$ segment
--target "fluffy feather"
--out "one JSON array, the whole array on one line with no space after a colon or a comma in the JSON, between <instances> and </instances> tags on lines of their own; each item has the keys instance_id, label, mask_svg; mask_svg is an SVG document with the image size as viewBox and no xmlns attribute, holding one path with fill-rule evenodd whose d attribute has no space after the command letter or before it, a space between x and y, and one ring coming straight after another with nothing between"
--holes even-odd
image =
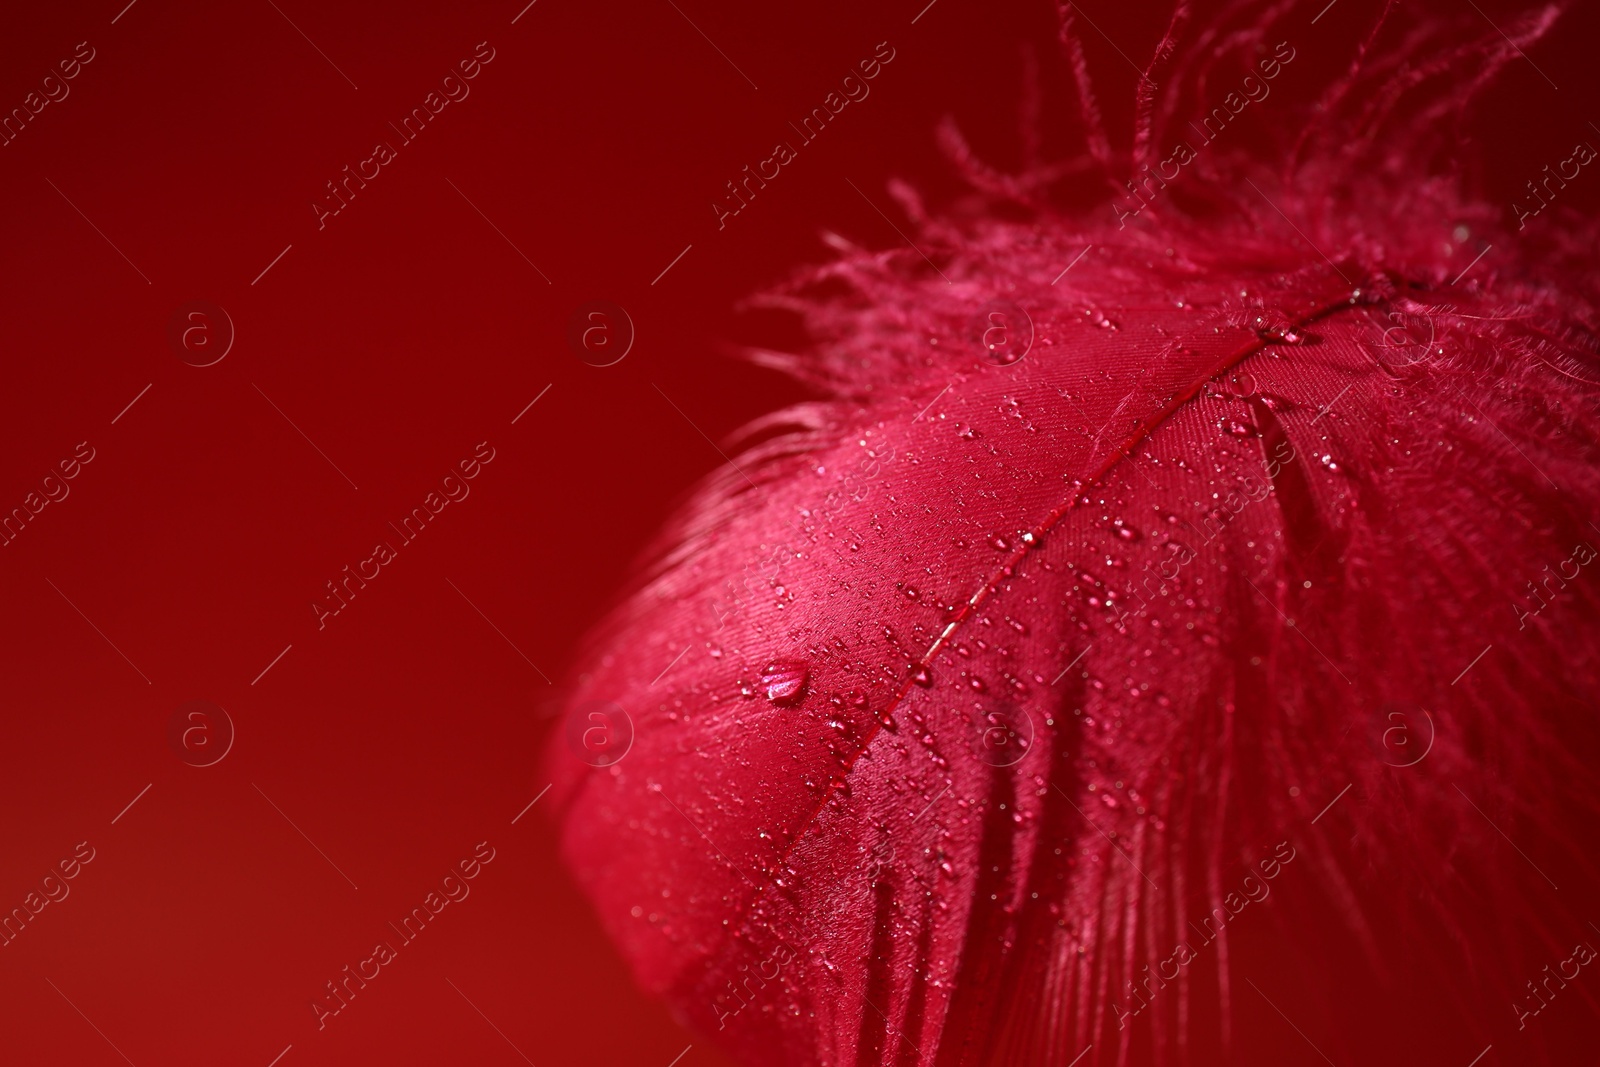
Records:
<instances>
[{"instance_id":1,"label":"fluffy feather","mask_svg":"<svg viewBox=\"0 0 1600 1067\"><path fill-rule=\"evenodd\" d=\"M924 252L849 249L766 300L805 316L814 351L752 354L816 388L825 399L770 416L666 531L636 589L594 638L569 706L610 700L631 714L637 737L625 760L594 770L554 750L566 857L643 985L668 999L687 1022L750 1064L937 1065L1246 1061L1235 1019L1285 999L1266 973L1328 984L1287 1012L1337 1062L1411 1062L1443 1037L1471 1053L1512 1033L1524 981L1595 933L1580 916L1593 815L1600 562L1600 434L1592 224L1572 222L1519 244L1447 177L1424 177L1470 96L1555 19L1547 8L1493 39L1450 20L1377 27L1297 142L1259 159L1208 148L1133 218L1050 206L1085 163L1000 175L977 164L953 127L940 135L982 195L939 219L899 188ZM1185 3L1155 55L1195 101L1269 54L1290 4L1239 3L1184 45ZM1131 150L1114 152L1081 76L1089 153L1120 186L1173 140L1178 93L1139 96ZM979 340L994 300L1027 309L1034 342L1022 360L997 366ZM1382 993L1411 989L1406 1009L1379 1018ZM1064 4L1069 62L1085 69Z\"/></svg>"}]
</instances>

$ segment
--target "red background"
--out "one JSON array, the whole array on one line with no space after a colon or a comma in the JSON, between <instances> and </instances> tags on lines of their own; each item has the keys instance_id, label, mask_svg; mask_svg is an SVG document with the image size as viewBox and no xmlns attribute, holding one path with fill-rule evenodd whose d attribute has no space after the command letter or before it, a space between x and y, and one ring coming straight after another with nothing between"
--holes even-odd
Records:
<instances>
[{"instance_id":1,"label":"red background","mask_svg":"<svg viewBox=\"0 0 1600 1067\"><path fill-rule=\"evenodd\" d=\"M82 840L96 859L0 955L5 1062L118 1063L208 1063L341 1063L524 1062L641 1064L709 1067L726 1061L636 992L556 858L554 830L532 809L549 701L587 628L606 610L633 558L683 491L722 460L707 441L799 394L784 381L726 358L732 342L798 343L785 321L735 312L737 298L824 254L823 230L880 248L900 239L846 178L907 230L883 183L907 176L937 204L958 188L930 134L946 112L996 164L1015 164L1023 47L1030 41L1046 60L1052 150L1077 149L1049 5L937 0L863 7L838 0L765 12L719 0L591 6L560 0L497 3L320 5L111 0L42 16L8 13L0 40L0 108L14 107L84 39L97 55L1 155L5 385L0 391L0 511L15 507L83 440L97 457L0 555L4 673L0 792L0 910L10 911ZM1531 54L1560 90L1520 63L1479 123L1487 186L1500 202L1595 131L1588 15ZM498 852L471 889L319 1033L309 1002L485 839ZM871 89L719 233L709 203L883 40L897 50ZM320 632L309 604L483 440L497 451L470 489ZM353 165L483 40L496 59L323 230L308 205L345 164ZM594 298L626 306L639 334L626 360L601 370L578 361L564 343L568 316ZM173 710L194 698L220 703L237 726L235 747L213 767L185 766L166 742ZM199 298L227 308L238 336L225 360L204 369L177 360L165 336L174 309ZM1309 79L1340 68L1378 4L1341 0L1299 44ZM1097 3L1084 11L1141 64L1165 15ZM1116 50L1092 35L1086 47L1122 130L1134 75ZM1600 177L1570 190L1574 206L1597 203Z\"/></svg>"}]
</instances>

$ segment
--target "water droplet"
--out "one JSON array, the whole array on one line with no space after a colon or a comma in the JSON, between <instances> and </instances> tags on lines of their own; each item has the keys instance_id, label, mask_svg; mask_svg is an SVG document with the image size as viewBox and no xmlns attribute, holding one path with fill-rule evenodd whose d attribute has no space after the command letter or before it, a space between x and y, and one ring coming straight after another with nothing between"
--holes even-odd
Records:
<instances>
[{"instance_id":1,"label":"water droplet","mask_svg":"<svg viewBox=\"0 0 1600 1067\"><path fill-rule=\"evenodd\" d=\"M989 539L989 544L998 551L1006 551L1011 547L1009 542L1004 536L996 535Z\"/></svg>"},{"instance_id":2,"label":"water droplet","mask_svg":"<svg viewBox=\"0 0 1600 1067\"><path fill-rule=\"evenodd\" d=\"M797 703L803 694L808 674L806 665L797 661L779 659L768 664L762 671L761 685L769 702L779 706L787 706Z\"/></svg>"},{"instance_id":3,"label":"water droplet","mask_svg":"<svg viewBox=\"0 0 1600 1067\"><path fill-rule=\"evenodd\" d=\"M1135 541L1139 540L1141 535L1138 530L1126 524L1125 520L1117 519L1112 521L1112 525L1118 537L1126 541Z\"/></svg>"},{"instance_id":4,"label":"water droplet","mask_svg":"<svg viewBox=\"0 0 1600 1067\"><path fill-rule=\"evenodd\" d=\"M923 688L930 688L933 683L933 676L925 665L913 663L910 668L910 680L917 686Z\"/></svg>"},{"instance_id":5,"label":"water droplet","mask_svg":"<svg viewBox=\"0 0 1600 1067\"><path fill-rule=\"evenodd\" d=\"M1220 421L1218 426L1233 436L1242 438L1258 436L1258 432L1254 426L1234 418L1228 418Z\"/></svg>"},{"instance_id":6,"label":"water droplet","mask_svg":"<svg viewBox=\"0 0 1600 1067\"><path fill-rule=\"evenodd\" d=\"M1341 468L1337 461L1329 454L1324 454L1319 457L1319 461L1331 472L1338 472Z\"/></svg>"},{"instance_id":7,"label":"water droplet","mask_svg":"<svg viewBox=\"0 0 1600 1067\"><path fill-rule=\"evenodd\" d=\"M1277 311L1269 311L1256 316L1254 320L1255 332L1262 341L1271 344L1281 344L1296 345L1303 342L1304 336L1287 316Z\"/></svg>"}]
</instances>

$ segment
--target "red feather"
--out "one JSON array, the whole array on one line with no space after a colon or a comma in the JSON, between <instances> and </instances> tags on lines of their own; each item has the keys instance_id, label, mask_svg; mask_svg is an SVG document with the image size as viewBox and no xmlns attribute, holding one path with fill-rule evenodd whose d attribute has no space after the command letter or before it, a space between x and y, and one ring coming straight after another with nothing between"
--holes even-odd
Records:
<instances>
[{"instance_id":1,"label":"red feather","mask_svg":"<svg viewBox=\"0 0 1600 1067\"><path fill-rule=\"evenodd\" d=\"M1183 177L1084 215L1050 207L1050 187L1083 172L1082 164L1001 176L975 163L952 127L941 135L985 199L942 221L897 188L925 253L850 249L767 301L804 314L818 345L805 355L758 353L827 397L762 420L734 464L708 481L663 539L638 589L595 639L569 702L580 724L632 721L632 748L593 767L554 750L566 856L643 986L667 998L689 1024L749 1064L906 1065L1281 1062L1269 1047L1351 1063L1466 1062L1487 1042L1525 1042L1513 1063L1542 1056L1528 982L1600 934L1582 919L1592 833L1600 607L1600 404L1592 223L1571 221L1518 243L1450 181L1417 174L1452 134L1444 121L1554 19L1548 10L1499 37L1427 20L1365 46L1280 169L1206 148ZM1183 4L1156 56L1182 85L1223 85L1270 56L1288 5L1242 4L1182 47ZM1130 178L1178 137L1173 95L1138 98L1133 152L1115 160L1082 77L1091 153ZM1445 60L1472 62L1467 94Z\"/></svg>"}]
</instances>

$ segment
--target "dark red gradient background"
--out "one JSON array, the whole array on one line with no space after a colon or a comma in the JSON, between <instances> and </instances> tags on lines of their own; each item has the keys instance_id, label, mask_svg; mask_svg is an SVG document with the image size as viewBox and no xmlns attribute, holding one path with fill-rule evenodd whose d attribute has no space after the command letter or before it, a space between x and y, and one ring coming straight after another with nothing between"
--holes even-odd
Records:
<instances>
[{"instance_id":1,"label":"dark red gradient background","mask_svg":"<svg viewBox=\"0 0 1600 1067\"><path fill-rule=\"evenodd\" d=\"M0 1062L259 1065L359 1063L626 1064L703 1067L727 1062L636 991L563 870L539 808L511 822L547 784L535 776L544 705L636 554L681 492L722 460L709 441L798 394L790 384L726 358L733 342L798 343L786 321L735 312L737 298L824 254L823 230L880 248L901 240L850 181L907 230L884 179L906 176L939 204L958 189L933 147L932 125L948 112L997 164L1015 164L1023 47L1031 41L1044 59L1053 152L1078 149L1049 5L936 0L865 6L836 0L763 9L716 0L600 5L548 0L488 3L336 3L98 2L0 15L0 110L10 111L82 40L97 55L0 156L4 373L0 377L0 512L10 512L83 440L97 456L0 554L0 912L10 912L82 840L97 856L0 956ZM1515 67L1479 121L1486 185L1500 202L1595 131L1594 16L1579 15L1545 45ZM856 103L720 233L709 203L883 40L897 56ZM497 852L472 887L319 1033L309 1002L485 839ZM309 605L484 440L497 455L456 502L320 632ZM432 125L320 232L309 203L485 40L496 56ZM598 298L626 306L639 336L624 362L599 370L574 359L563 339L573 309ZM173 310L196 298L225 306L238 331L231 354L208 369L180 363L165 340ZM233 750L215 767L188 767L167 747L167 720L194 698L222 704L238 728ZM1298 42L1306 80L1340 68L1379 4L1341 0ZM1082 10L1141 65L1167 12L1101 2ZM1135 76L1118 49L1093 36L1086 47L1121 130ZM1600 203L1600 177L1586 173L1567 194L1573 207ZM1482 1L1497 21L1516 8Z\"/></svg>"}]
</instances>

